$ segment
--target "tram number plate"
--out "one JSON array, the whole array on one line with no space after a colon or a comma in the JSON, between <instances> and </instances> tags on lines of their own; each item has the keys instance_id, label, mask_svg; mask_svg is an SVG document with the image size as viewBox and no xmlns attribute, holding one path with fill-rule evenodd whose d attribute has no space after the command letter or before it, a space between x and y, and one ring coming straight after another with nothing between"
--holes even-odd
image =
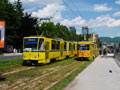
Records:
<instances>
[{"instance_id":1,"label":"tram number plate","mask_svg":"<svg viewBox=\"0 0 120 90\"><path fill-rule=\"evenodd\" d=\"M82 53L84 53L84 51L79 51Z\"/></svg>"}]
</instances>

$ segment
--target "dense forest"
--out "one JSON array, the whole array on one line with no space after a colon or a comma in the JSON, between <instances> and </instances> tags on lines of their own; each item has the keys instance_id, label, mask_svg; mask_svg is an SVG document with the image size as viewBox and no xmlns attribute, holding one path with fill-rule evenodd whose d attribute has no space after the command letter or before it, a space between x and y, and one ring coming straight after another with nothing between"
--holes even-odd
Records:
<instances>
[{"instance_id":1,"label":"dense forest","mask_svg":"<svg viewBox=\"0 0 120 90\"><path fill-rule=\"evenodd\" d=\"M66 26L62 25L59 23L55 24L52 22L45 22L40 25L39 24L38 22L40 18L36 17L31 17L33 16L29 13L24 11L23 7L22 6L22 2L19 0L15 1L14 3L10 3L9 0L0 0L0 20L5 20L6 24L5 37L6 45L11 45L15 48L19 49L22 48L23 38L23 37L37 35L48 37L51 37L62 38L67 41L79 41L81 40L81 36L71 32L69 30Z\"/></svg>"}]
</instances>

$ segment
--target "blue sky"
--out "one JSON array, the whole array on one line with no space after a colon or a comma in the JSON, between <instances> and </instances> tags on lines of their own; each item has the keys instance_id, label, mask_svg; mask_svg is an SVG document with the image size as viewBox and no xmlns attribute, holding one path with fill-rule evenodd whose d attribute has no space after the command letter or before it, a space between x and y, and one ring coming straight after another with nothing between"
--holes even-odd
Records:
<instances>
[{"instance_id":1,"label":"blue sky","mask_svg":"<svg viewBox=\"0 0 120 90\"><path fill-rule=\"evenodd\" d=\"M29 12L32 13L32 16L41 18L46 17L52 17L52 19L51 20L56 23L59 22L64 25L68 26L75 26L77 30L77 33L81 33L81 27L84 26L88 26L90 30L91 33L96 33L101 37L106 36L113 37L120 36L120 0L21 0L23 4L24 9ZM12 2L15 0L9 0Z\"/></svg>"}]
</instances>

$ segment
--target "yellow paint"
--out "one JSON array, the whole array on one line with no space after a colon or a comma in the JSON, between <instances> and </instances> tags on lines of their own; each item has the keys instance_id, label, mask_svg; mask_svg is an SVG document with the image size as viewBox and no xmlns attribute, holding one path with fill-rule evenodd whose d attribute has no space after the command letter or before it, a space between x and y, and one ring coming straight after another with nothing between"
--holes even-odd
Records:
<instances>
[{"instance_id":1,"label":"yellow paint","mask_svg":"<svg viewBox=\"0 0 120 90\"><path fill-rule=\"evenodd\" d=\"M89 45L89 50L77 50L77 56L80 58L86 58L90 60L98 56L98 49L97 44L95 44L89 41L81 41L83 42L78 42L77 45Z\"/></svg>"},{"instance_id":2,"label":"yellow paint","mask_svg":"<svg viewBox=\"0 0 120 90\"><path fill-rule=\"evenodd\" d=\"M61 60L65 59L67 56L72 57L76 55L77 53L77 43L75 43L75 49L73 49L74 42L73 44L73 42L69 42L60 40L50 38L42 37L24 37L23 44L23 60L26 61L37 61L37 63L42 63L47 64L45 63L50 63L50 62L52 59ZM25 39L29 39L32 38L38 38L38 42L41 40L39 39L44 39L44 48L43 50L39 50L38 47L39 49L39 44L37 44L37 48L36 50L32 51L33 50L24 50L24 44L25 46L24 41ZM59 41L60 42L59 46L60 45L59 49L56 49L56 47L53 51L52 48L52 40L57 41L55 42ZM66 42L66 51L64 48L64 43ZM71 43L71 50L69 50L69 43Z\"/></svg>"}]
</instances>

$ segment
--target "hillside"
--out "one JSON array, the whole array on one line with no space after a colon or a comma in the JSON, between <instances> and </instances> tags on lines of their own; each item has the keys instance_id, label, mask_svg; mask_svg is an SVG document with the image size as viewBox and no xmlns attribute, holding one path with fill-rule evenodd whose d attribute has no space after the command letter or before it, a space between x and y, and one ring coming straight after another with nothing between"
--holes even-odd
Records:
<instances>
[{"instance_id":1,"label":"hillside","mask_svg":"<svg viewBox=\"0 0 120 90\"><path fill-rule=\"evenodd\" d=\"M120 43L120 37L116 37L112 38L108 37L100 37L100 39L102 42L111 43Z\"/></svg>"}]
</instances>

